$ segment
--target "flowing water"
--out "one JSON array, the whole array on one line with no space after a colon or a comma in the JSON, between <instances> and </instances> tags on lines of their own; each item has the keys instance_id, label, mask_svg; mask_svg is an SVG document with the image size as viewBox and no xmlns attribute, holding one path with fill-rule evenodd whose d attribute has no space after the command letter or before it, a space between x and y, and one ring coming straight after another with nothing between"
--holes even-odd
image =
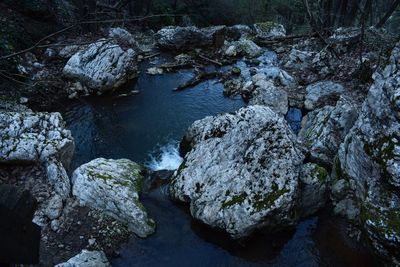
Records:
<instances>
[{"instance_id":1,"label":"flowing water","mask_svg":"<svg viewBox=\"0 0 400 267\"><path fill-rule=\"evenodd\" d=\"M76 141L76 152L73 164L73 168L98 157L113 158L127 158L146 165L153 170L175 170L182 162L177 149L179 141L188 127L196 120L224 112L232 112L245 105L240 98L225 98L222 94L223 86L215 81L209 81L181 92L175 92L171 90L193 76L193 70L185 70L175 73L152 76L145 74L147 68L151 66L148 62L141 65L142 74L129 88L135 90L140 90L140 94L123 98L101 97L90 98L70 104L64 115ZM344 238L344 226L325 215L308 219L302 222L292 231L272 235L256 234L251 239L239 242L231 240L224 234L209 228L192 219L187 207L171 202L167 195L167 188L164 186L143 195L142 201L157 224L157 232L146 240L132 236L131 241L123 246L120 257L112 260L113 266L372 266L373 259L363 249ZM268 51L264 57L263 68L272 75L278 70L275 66L276 56ZM295 133L300 128L301 110L291 109L287 117ZM237 64L246 74L247 68L246 63L242 61Z\"/></svg>"}]
</instances>

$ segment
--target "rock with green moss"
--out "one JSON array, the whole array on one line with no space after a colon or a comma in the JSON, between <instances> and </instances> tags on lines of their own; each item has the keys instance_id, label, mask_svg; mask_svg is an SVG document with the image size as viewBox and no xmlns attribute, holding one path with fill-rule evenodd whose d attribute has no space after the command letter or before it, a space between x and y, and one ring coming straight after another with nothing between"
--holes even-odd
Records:
<instances>
[{"instance_id":1,"label":"rock with green moss","mask_svg":"<svg viewBox=\"0 0 400 267\"><path fill-rule=\"evenodd\" d=\"M253 25L257 38L263 39L267 39L286 36L286 31L283 25L273 22L264 22L260 23L257 23Z\"/></svg>"},{"instance_id":2,"label":"rock with green moss","mask_svg":"<svg viewBox=\"0 0 400 267\"><path fill-rule=\"evenodd\" d=\"M326 169L316 164L308 163L303 166L300 178L301 184L301 198L300 211L301 217L306 217L315 213L321 208L325 206L326 201L327 197L327 185L329 181L329 177L328 173Z\"/></svg>"},{"instance_id":3,"label":"rock with green moss","mask_svg":"<svg viewBox=\"0 0 400 267\"><path fill-rule=\"evenodd\" d=\"M393 51L388 65L383 72L374 74L374 82L362 107L359 118L341 146L339 151L340 169L338 173L348 180L358 205L361 210L360 217L360 222L377 254L390 265L398 265L400 261L400 229L398 225L398 213L400 206L400 80L400 43L398 43Z\"/></svg>"},{"instance_id":4,"label":"rock with green moss","mask_svg":"<svg viewBox=\"0 0 400 267\"><path fill-rule=\"evenodd\" d=\"M244 237L252 233L255 229L263 227L272 231L296 225L298 218L297 205L300 193L299 178L303 161L303 155L289 126L282 116L278 115L269 108L264 106L251 106L241 109L234 114L226 114L197 121L189 129L184 142L191 149L185 157L185 163L176 173L171 181L170 194L173 199L190 203L191 214L196 218L211 226L225 230L234 238Z\"/></svg>"},{"instance_id":5,"label":"rock with green moss","mask_svg":"<svg viewBox=\"0 0 400 267\"><path fill-rule=\"evenodd\" d=\"M357 107L349 98L341 97L335 106L326 106L320 109L315 110L309 113L303 118L301 130L298 137L309 151L311 159L315 162L331 167L333 163L333 159L337 153L338 149L344 138L354 124L358 116Z\"/></svg>"},{"instance_id":6,"label":"rock with green moss","mask_svg":"<svg viewBox=\"0 0 400 267\"><path fill-rule=\"evenodd\" d=\"M260 56L263 52L264 50L251 40L243 37L236 41L228 42L227 41L225 45L222 49L223 54L227 57L236 57L240 55L245 56L249 58L254 58Z\"/></svg>"},{"instance_id":7,"label":"rock with green moss","mask_svg":"<svg viewBox=\"0 0 400 267\"><path fill-rule=\"evenodd\" d=\"M141 192L144 178L142 173L143 169L141 166L129 160L125 159L114 160L110 159L99 158L81 166L74 171L72 179L73 187L73 195L76 196L80 204L86 206L100 210L120 221L128 224L129 229L140 237L146 237L155 232L155 221L149 217L145 208L139 199L139 193Z\"/></svg>"}]
</instances>

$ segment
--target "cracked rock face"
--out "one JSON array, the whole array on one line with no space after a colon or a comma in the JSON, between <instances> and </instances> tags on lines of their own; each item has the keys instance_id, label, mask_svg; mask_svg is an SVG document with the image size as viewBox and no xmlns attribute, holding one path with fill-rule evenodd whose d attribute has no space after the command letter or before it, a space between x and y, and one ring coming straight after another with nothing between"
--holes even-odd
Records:
<instances>
[{"instance_id":1,"label":"cracked rock face","mask_svg":"<svg viewBox=\"0 0 400 267\"><path fill-rule=\"evenodd\" d=\"M64 67L63 72L66 77L80 81L83 84L91 89L94 93L101 94L107 91L118 88L129 80L137 76L137 69L136 54L133 49L124 50L114 42L105 40L99 40L73 55Z\"/></svg>"},{"instance_id":2,"label":"cracked rock face","mask_svg":"<svg viewBox=\"0 0 400 267\"><path fill-rule=\"evenodd\" d=\"M320 109L315 110L309 113L303 118L301 130L299 134L299 138L310 152L311 159L324 165L332 167L333 159L336 155L340 145L344 139L344 138L354 124L358 116L357 107L347 98L341 97L335 107L330 106L326 106Z\"/></svg>"},{"instance_id":3,"label":"cracked rock face","mask_svg":"<svg viewBox=\"0 0 400 267\"><path fill-rule=\"evenodd\" d=\"M191 214L196 218L213 227L224 229L234 238L240 238L248 235L258 228L266 227L271 230L276 230L294 225L297 221L296 205L299 195L299 176L303 159L303 155L298 147L293 134L283 117L279 116L266 106L250 106L240 109L236 114L227 114L214 117L208 117L193 124L188 131L183 142L190 151L185 157L184 162L174 176L171 183L170 194L173 199L190 203Z\"/></svg>"},{"instance_id":4,"label":"cracked rock face","mask_svg":"<svg viewBox=\"0 0 400 267\"><path fill-rule=\"evenodd\" d=\"M95 251L81 250L83 251L79 254L68 260L67 262L58 264L54 267L111 267L111 265L107 259L105 253L102 251Z\"/></svg>"},{"instance_id":5,"label":"cracked rock face","mask_svg":"<svg viewBox=\"0 0 400 267\"><path fill-rule=\"evenodd\" d=\"M1 134L0 153L0 162L8 164L12 163L27 164L43 164L47 171L48 180L58 194L65 198L69 196L70 192L70 182L64 167L68 167L72 159L74 151L74 142L70 132L64 128L64 123L60 113L4 112L0 114L0 130Z\"/></svg>"},{"instance_id":6,"label":"cracked rock face","mask_svg":"<svg viewBox=\"0 0 400 267\"><path fill-rule=\"evenodd\" d=\"M400 259L399 247L400 243L400 196L399 192L400 184L400 66L400 43L398 43L393 51L388 65L382 74L374 73L374 82L362 107L359 118L341 146L339 152L339 161L336 167L337 174L350 182L350 186L357 198L360 211L360 221L373 247L379 256L390 265L400 265Z\"/></svg>"},{"instance_id":7,"label":"cracked rock face","mask_svg":"<svg viewBox=\"0 0 400 267\"><path fill-rule=\"evenodd\" d=\"M155 231L155 222L148 215L145 208L139 200L139 194L142 189L143 182L142 167L132 161L125 159L114 160L99 158L81 166L74 171L72 179L73 187L73 195L77 197L81 205L91 207L103 211L116 219L128 224L129 230L141 237L147 237Z\"/></svg>"}]
</instances>

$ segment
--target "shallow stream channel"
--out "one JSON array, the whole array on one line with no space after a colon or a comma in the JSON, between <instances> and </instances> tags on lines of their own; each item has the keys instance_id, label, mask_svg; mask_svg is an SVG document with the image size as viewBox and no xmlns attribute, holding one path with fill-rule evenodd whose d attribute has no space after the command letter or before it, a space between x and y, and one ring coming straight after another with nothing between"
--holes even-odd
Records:
<instances>
[{"instance_id":1,"label":"shallow stream channel","mask_svg":"<svg viewBox=\"0 0 400 267\"><path fill-rule=\"evenodd\" d=\"M141 75L129 85L129 90L138 90L140 94L118 98L108 96L88 98L71 103L66 109L64 116L76 142L76 151L72 169L99 157L120 159L126 158L145 165L152 170L174 170L178 168L182 160L178 152L178 145L187 128L196 120L212 115L235 111L246 105L240 97L228 98L223 96L223 85L216 80L210 80L180 92L172 90L195 75L193 69L153 76L146 73L147 68L154 66L150 61L140 65ZM236 241L230 239L224 234L209 228L191 218L188 207L169 201L167 184L143 194L142 201L151 216L157 223L157 229L155 234L146 239L141 239L132 235L130 241L121 248L119 257L112 259L112 266L277 266L373 266L373 258L353 241L346 237L346 225L338 219L323 211L319 215L305 220L291 231L270 235L258 233L246 240ZM259 59L266 72L278 71L275 53L268 52ZM298 130L301 117L301 110L290 109L288 119L294 131ZM235 64L241 68L243 76L249 68L243 60ZM156 64L170 60L167 55L154 60Z\"/></svg>"}]
</instances>

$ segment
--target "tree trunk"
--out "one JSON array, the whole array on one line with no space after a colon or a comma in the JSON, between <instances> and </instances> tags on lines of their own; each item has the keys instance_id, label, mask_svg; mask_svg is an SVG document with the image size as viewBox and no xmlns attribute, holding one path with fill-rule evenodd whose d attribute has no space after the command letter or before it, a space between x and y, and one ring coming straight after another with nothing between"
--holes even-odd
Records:
<instances>
[{"instance_id":1,"label":"tree trunk","mask_svg":"<svg viewBox=\"0 0 400 267\"><path fill-rule=\"evenodd\" d=\"M400 0L395 0L385 15L378 23L376 26L376 28L380 28L384 26L386 22L394 12L396 10L400 3Z\"/></svg>"}]
</instances>

